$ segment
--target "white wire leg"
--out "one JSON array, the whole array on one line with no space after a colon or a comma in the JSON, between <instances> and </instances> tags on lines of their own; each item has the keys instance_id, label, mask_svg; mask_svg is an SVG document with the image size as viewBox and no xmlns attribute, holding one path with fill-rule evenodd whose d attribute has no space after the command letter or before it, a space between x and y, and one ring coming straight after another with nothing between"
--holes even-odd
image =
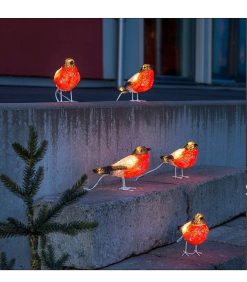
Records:
<instances>
[{"instance_id":1,"label":"white wire leg","mask_svg":"<svg viewBox=\"0 0 247 282\"><path fill-rule=\"evenodd\" d=\"M70 90L70 101L73 102L72 90L71 92Z\"/></svg>"},{"instance_id":2,"label":"white wire leg","mask_svg":"<svg viewBox=\"0 0 247 282\"><path fill-rule=\"evenodd\" d=\"M84 190L88 191L92 190L98 185L102 178L106 176L108 174L103 174L94 185L93 187L89 188L84 188Z\"/></svg>"},{"instance_id":3,"label":"white wire leg","mask_svg":"<svg viewBox=\"0 0 247 282\"><path fill-rule=\"evenodd\" d=\"M177 171L175 166L175 172L173 173L175 173L173 177L174 178L178 179L182 179L182 177L181 176L177 176Z\"/></svg>"},{"instance_id":4,"label":"white wire leg","mask_svg":"<svg viewBox=\"0 0 247 282\"><path fill-rule=\"evenodd\" d=\"M130 100L131 102L136 101L134 98L134 93L132 92L131 91L132 99Z\"/></svg>"},{"instance_id":5,"label":"white wire leg","mask_svg":"<svg viewBox=\"0 0 247 282\"><path fill-rule=\"evenodd\" d=\"M189 253L187 250L188 246L187 242L185 242L185 249L182 254L182 256L186 255L187 256L194 254L194 251L193 253Z\"/></svg>"},{"instance_id":6,"label":"white wire leg","mask_svg":"<svg viewBox=\"0 0 247 282\"><path fill-rule=\"evenodd\" d=\"M202 253L203 252L199 252L197 248L199 246L195 245L195 248L193 254L197 254L199 257Z\"/></svg>"},{"instance_id":7,"label":"white wire leg","mask_svg":"<svg viewBox=\"0 0 247 282\"><path fill-rule=\"evenodd\" d=\"M144 100L139 100L139 93L137 93L137 99L134 101L141 102L147 102Z\"/></svg>"},{"instance_id":8,"label":"white wire leg","mask_svg":"<svg viewBox=\"0 0 247 282\"><path fill-rule=\"evenodd\" d=\"M126 178L122 177L122 187L118 188L121 190L127 191L126 190L132 191L137 188L131 187L127 187L125 183L125 179Z\"/></svg>"},{"instance_id":9,"label":"white wire leg","mask_svg":"<svg viewBox=\"0 0 247 282\"><path fill-rule=\"evenodd\" d=\"M185 176L183 173L183 169L181 169L181 178L189 178L189 176Z\"/></svg>"},{"instance_id":10,"label":"white wire leg","mask_svg":"<svg viewBox=\"0 0 247 282\"><path fill-rule=\"evenodd\" d=\"M155 168L141 175L134 180L136 181L140 178L154 171L155 171L161 167L164 163L162 163Z\"/></svg>"},{"instance_id":11,"label":"white wire leg","mask_svg":"<svg viewBox=\"0 0 247 282\"><path fill-rule=\"evenodd\" d=\"M55 92L55 98L57 102L60 102L61 100L61 94L59 89L57 88ZM60 95L60 99L59 100L58 93Z\"/></svg>"}]
</instances>

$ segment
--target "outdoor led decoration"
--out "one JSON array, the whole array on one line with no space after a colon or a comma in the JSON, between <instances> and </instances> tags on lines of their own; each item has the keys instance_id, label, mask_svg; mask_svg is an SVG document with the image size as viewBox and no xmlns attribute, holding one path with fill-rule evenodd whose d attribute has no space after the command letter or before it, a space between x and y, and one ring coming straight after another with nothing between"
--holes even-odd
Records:
<instances>
[{"instance_id":1,"label":"outdoor led decoration","mask_svg":"<svg viewBox=\"0 0 247 282\"><path fill-rule=\"evenodd\" d=\"M130 78L125 85L119 88L120 93L116 101L118 101L122 94L129 92L132 94L132 99L129 101L133 101L140 102L144 100L139 100L138 94L141 92L145 92L151 89L153 85L154 81L154 72L150 64L144 64L138 73L137 73ZM135 101L134 96L134 95L135 93L137 97Z\"/></svg>"},{"instance_id":2,"label":"outdoor led decoration","mask_svg":"<svg viewBox=\"0 0 247 282\"><path fill-rule=\"evenodd\" d=\"M183 252L182 256L186 255L187 256L191 255L196 254L199 256L203 253L198 251L197 246L203 243L207 238L209 231L209 229L205 220L202 214L198 213L197 213L192 220L186 223L182 226L180 228L182 235L177 241L178 242L184 239L186 243L185 244L185 249ZM195 246L193 253L189 253L187 249L187 245L188 243Z\"/></svg>"},{"instance_id":3,"label":"outdoor led decoration","mask_svg":"<svg viewBox=\"0 0 247 282\"><path fill-rule=\"evenodd\" d=\"M77 85L80 81L80 75L73 59L71 58L66 58L64 66L57 70L54 76L54 83L56 84L57 88L55 92L55 97L57 102L63 102L63 96L66 100L65 101L73 102L72 93L72 91ZM70 98L67 97L62 93L67 91L71 92L70 93Z\"/></svg>"},{"instance_id":4,"label":"outdoor led decoration","mask_svg":"<svg viewBox=\"0 0 247 282\"><path fill-rule=\"evenodd\" d=\"M146 172L149 166L150 160L150 156L148 151L152 150L151 149L144 146L137 146L131 155L129 155L115 163L109 166L104 167L100 167L93 169L93 171L101 176L94 186L92 188L88 188L85 190L91 190L95 188L103 177L107 175L118 177L122 179L122 186L118 189L123 190L127 190L134 191L132 190L136 188L131 187L127 187L125 183L125 179L135 178L136 177Z\"/></svg>"},{"instance_id":5,"label":"outdoor led decoration","mask_svg":"<svg viewBox=\"0 0 247 282\"><path fill-rule=\"evenodd\" d=\"M175 173L173 177L176 178L182 179L183 178L188 178L190 177L183 174L183 170L191 167L195 165L197 160L198 152L199 154L198 146L194 141L190 141L182 148L180 148L175 151L171 154L170 155L166 155L159 157L164 161L160 165L144 174L140 176L135 180L137 180L141 177L154 171L158 169L164 164L169 164L174 166L175 168ZM176 168L180 168L181 170L181 175L177 177L177 173Z\"/></svg>"}]
</instances>

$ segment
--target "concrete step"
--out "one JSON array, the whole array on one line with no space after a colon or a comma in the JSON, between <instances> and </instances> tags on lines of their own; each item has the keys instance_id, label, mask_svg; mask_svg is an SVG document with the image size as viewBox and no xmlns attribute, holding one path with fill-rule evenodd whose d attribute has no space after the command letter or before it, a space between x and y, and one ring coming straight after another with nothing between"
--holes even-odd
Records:
<instances>
[{"instance_id":1,"label":"concrete step","mask_svg":"<svg viewBox=\"0 0 247 282\"><path fill-rule=\"evenodd\" d=\"M245 211L245 176L244 171L235 168L215 167L196 167L185 171L191 178L182 180L172 178L172 171L161 170L161 175L147 176L137 182L126 183L137 188L134 192L117 190L121 182L105 186L101 185L87 194L83 199L65 210L58 220L66 222L76 219L97 221L99 225L95 230L84 232L73 238L62 235L56 234L51 237L52 242L59 253L66 251L72 256L68 265L81 269L94 269L101 268L120 261L128 257L146 252L154 248L175 242L181 236L176 229L198 212L203 213L210 227L218 225L229 220ZM41 198L42 203L52 204L58 197ZM37 210L39 205L37 202Z\"/></svg>"},{"instance_id":2,"label":"concrete step","mask_svg":"<svg viewBox=\"0 0 247 282\"><path fill-rule=\"evenodd\" d=\"M105 270L187 270L208 270L212 269L231 270L241 270L246 269L246 217L244 216L239 217L239 218L222 225L211 230L209 234L208 239L205 243L197 248L203 253L199 258L197 255L192 255L188 257L180 256L184 248L184 242L176 243L153 250L145 254L130 258L118 263L105 268Z\"/></svg>"}]
</instances>

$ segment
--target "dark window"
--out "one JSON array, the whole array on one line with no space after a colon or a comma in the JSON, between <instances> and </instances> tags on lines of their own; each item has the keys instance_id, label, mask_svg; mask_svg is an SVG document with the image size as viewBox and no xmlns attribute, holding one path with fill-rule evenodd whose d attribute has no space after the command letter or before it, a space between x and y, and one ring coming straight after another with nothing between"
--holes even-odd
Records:
<instances>
[{"instance_id":1,"label":"dark window","mask_svg":"<svg viewBox=\"0 0 247 282\"><path fill-rule=\"evenodd\" d=\"M245 81L245 76L246 54L245 48L246 46L246 19L213 19L213 38L212 45L213 43L212 71L212 75L214 80L224 80L241 81Z\"/></svg>"}]
</instances>

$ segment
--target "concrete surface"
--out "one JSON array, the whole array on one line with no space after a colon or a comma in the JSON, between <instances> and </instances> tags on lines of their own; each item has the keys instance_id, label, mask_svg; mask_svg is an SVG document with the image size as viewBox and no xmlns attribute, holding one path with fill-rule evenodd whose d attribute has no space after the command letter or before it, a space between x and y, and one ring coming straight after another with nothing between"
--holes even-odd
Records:
<instances>
[{"instance_id":1,"label":"concrete surface","mask_svg":"<svg viewBox=\"0 0 247 282\"><path fill-rule=\"evenodd\" d=\"M91 269L100 268L122 260L133 255L144 253L156 247L175 242L180 236L178 232L178 226L180 226L198 212L203 213L210 227L220 224L244 212L246 207L244 199L245 187L244 183L245 175L241 170L219 167L193 168L188 173L191 178L182 180L173 179L170 172L165 172L161 175L154 176L131 184L137 188L134 192L117 190L120 183L114 185L100 186L86 195L81 201L66 209L59 219L65 223L75 219L85 220L96 220L99 225L94 231L84 232L73 238L62 235L55 234L50 238L59 255L65 251L71 254L69 265L81 269ZM56 198L51 197L42 198L38 203L47 203L52 204Z\"/></svg>"},{"instance_id":2,"label":"concrete surface","mask_svg":"<svg viewBox=\"0 0 247 282\"><path fill-rule=\"evenodd\" d=\"M155 249L145 254L129 258L119 263L103 268L106 270L217 270L215 269L224 270L241 270L246 269L246 245L245 217L241 216L239 218L243 224L235 226L235 220L231 222L233 225L224 224L211 230L210 231L208 239L205 243L198 247L198 250L203 252L201 256L194 255L187 257L181 255L184 248L184 241ZM221 239L228 237L228 242L222 243ZM237 238L244 238L245 240L239 242ZM193 246L189 246L189 250L193 250ZM233 235L230 240L230 236Z\"/></svg>"},{"instance_id":3,"label":"concrete surface","mask_svg":"<svg viewBox=\"0 0 247 282\"><path fill-rule=\"evenodd\" d=\"M184 85L184 80L182 85L178 82L171 84L171 81L166 82L162 81L163 85L156 84L148 93L140 94L140 99L144 99L148 101L193 101L198 100L202 101L213 100L240 100L245 101L246 97L246 91L245 87L232 87L228 86L224 87L204 85ZM37 79L23 78L15 79L8 78L5 85L2 81L0 76L0 103L20 103L43 102L56 102L54 95L55 89L52 79ZM110 80L96 81L82 81L79 85L73 92L74 101L75 100L79 102L100 101L116 101L118 94L117 88L112 86L117 82ZM131 94L126 94L121 97L120 101L127 101L131 99Z\"/></svg>"},{"instance_id":4,"label":"concrete surface","mask_svg":"<svg viewBox=\"0 0 247 282\"><path fill-rule=\"evenodd\" d=\"M198 165L213 165L245 168L245 135L246 129L245 102L238 101L194 102L149 102L138 104L127 102L74 103L6 104L0 104L0 173L7 174L21 184L24 164L15 154L10 145L14 142L18 142L26 146L28 134L28 125L34 125L37 129L39 136L39 140L48 139L48 151L40 165L45 167L45 177L37 197L55 195L69 187L85 172L88 176L88 187L96 181L98 176L92 173L92 169L100 165L108 165L131 153L137 145L144 145L152 148L150 168L157 166L160 162L159 155L169 153L182 146L190 139L194 139L199 145ZM20 219L24 219L24 210L21 201L10 193L0 183L0 220L16 216ZM29 259L26 242L21 239L0 240L0 249L12 254L17 251L20 255L16 265L25 268ZM118 185L119 179L108 177L103 180L104 184L114 183ZM231 203L233 199L221 196L221 200L229 202L230 215L234 213ZM196 198L201 196L196 194L195 198L191 198L194 209L199 208L196 204ZM165 170L172 172L172 168L167 166ZM208 208L208 204L204 202L203 209ZM181 211L185 208L182 201ZM218 204L215 208L219 214ZM212 187L211 192L213 197L214 193Z\"/></svg>"}]
</instances>

